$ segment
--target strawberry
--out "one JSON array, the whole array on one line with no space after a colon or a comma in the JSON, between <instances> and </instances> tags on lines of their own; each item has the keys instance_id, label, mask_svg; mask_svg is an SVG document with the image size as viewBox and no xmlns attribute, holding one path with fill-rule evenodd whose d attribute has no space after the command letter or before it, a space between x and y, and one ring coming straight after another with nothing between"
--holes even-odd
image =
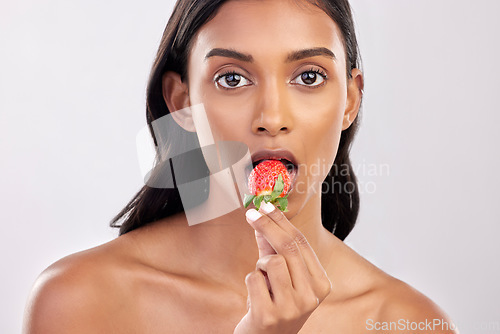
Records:
<instances>
[{"instance_id":1,"label":"strawberry","mask_svg":"<svg viewBox=\"0 0 500 334\"><path fill-rule=\"evenodd\" d=\"M287 169L281 161L277 160L265 160L257 165L250 174L248 180L248 187L251 194L249 195L245 194L244 205L245 209L252 201L258 210L262 201L270 202L276 206L282 211L287 212L288 194L291 184L291 178Z\"/></svg>"}]
</instances>

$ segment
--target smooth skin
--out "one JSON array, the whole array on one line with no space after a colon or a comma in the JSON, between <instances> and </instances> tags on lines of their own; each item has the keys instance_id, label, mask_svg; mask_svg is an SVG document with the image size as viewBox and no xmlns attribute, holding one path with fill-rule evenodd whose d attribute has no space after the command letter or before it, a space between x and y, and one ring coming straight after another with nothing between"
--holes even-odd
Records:
<instances>
[{"instance_id":1,"label":"smooth skin","mask_svg":"<svg viewBox=\"0 0 500 334\"><path fill-rule=\"evenodd\" d=\"M296 186L289 195L289 212L259 210L260 218L254 209L239 209L205 223L189 226L183 213L165 218L130 232L100 246L67 256L48 267L37 279L26 308L23 333L74 333L343 333L376 333L375 324L403 319L415 322L437 319L452 322L433 302L408 285L386 274L364 259L323 227L321 221L321 185L336 155L341 132L349 127L357 115L362 98L363 76L359 69L352 70L352 79L347 79L345 53L337 25L322 11L306 3L285 0L269 1L242 0L225 3L214 18L202 27L196 36L188 61L188 81L182 82L178 73L168 72L163 77L164 99L171 111L203 102L215 140L234 140L244 142L254 152L263 149L285 148L293 152L299 163ZM216 48L236 51L246 57L222 55L205 56ZM334 53L335 59L323 53L305 54L298 50L324 48ZM239 73L239 81L226 75L226 71ZM454 333L424 329L420 333ZM409 333L393 328L383 333ZM302 73L308 73L313 80L303 81ZM189 120L180 126L190 128Z\"/></svg>"}]
</instances>

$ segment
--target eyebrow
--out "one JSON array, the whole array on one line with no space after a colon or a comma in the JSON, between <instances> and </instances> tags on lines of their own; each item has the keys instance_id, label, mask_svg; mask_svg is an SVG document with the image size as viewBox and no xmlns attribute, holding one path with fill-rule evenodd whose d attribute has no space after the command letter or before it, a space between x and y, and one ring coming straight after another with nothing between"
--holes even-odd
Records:
<instances>
[{"instance_id":1,"label":"eyebrow","mask_svg":"<svg viewBox=\"0 0 500 334\"><path fill-rule=\"evenodd\" d=\"M286 58L286 62L288 63L300 60L306 58L317 56L323 56L336 61L336 56L332 51L327 48L323 47L314 47L316 48L311 48L294 51L289 53ZM211 57L218 56L236 59L244 62L248 62L252 63L255 61L251 55L242 53L232 49L219 48L215 48L210 50L205 57L205 61L206 60Z\"/></svg>"}]
</instances>

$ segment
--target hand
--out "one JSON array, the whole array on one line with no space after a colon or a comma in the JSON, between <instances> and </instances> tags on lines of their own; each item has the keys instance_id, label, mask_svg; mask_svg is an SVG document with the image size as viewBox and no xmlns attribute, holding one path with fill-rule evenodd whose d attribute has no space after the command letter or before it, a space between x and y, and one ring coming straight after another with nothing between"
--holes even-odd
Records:
<instances>
[{"instance_id":1,"label":"hand","mask_svg":"<svg viewBox=\"0 0 500 334\"><path fill-rule=\"evenodd\" d=\"M248 312L242 319L235 329L234 334L281 333L298 333L308 318L331 291L331 282L313 250L302 233L288 220L282 212L269 203L263 203L258 211L254 209L249 209L246 214L247 220L254 229L259 251L259 259L256 266L256 270L247 275L245 281L248 292Z\"/></svg>"}]
</instances>

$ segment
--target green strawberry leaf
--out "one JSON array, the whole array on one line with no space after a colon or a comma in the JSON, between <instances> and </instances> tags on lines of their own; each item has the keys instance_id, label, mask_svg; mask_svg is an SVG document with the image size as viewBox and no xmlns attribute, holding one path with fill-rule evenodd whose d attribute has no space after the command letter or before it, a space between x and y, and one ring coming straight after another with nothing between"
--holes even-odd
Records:
<instances>
[{"instance_id":1,"label":"green strawberry leaf","mask_svg":"<svg viewBox=\"0 0 500 334\"><path fill-rule=\"evenodd\" d=\"M282 175L280 174L277 179L273 188L273 190L271 196L271 201L274 201L282 192L284 188L284 183L282 177Z\"/></svg>"},{"instance_id":2,"label":"green strawberry leaf","mask_svg":"<svg viewBox=\"0 0 500 334\"><path fill-rule=\"evenodd\" d=\"M260 208L260 206L263 199L263 196L256 196L253 201L254 204L258 211Z\"/></svg>"},{"instance_id":3,"label":"green strawberry leaf","mask_svg":"<svg viewBox=\"0 0 500 334\"><path fill-rule=\"evenodd\" d=\"M256 195L251 195L245 194L244 203L244 207L247 208L250 203L251 203L255 196Z\"/></svg>"},{"instance_id":4,"label":"green strawberry leaf","mask_svg":"<svg viewBox=\"0 0 500 334\"><path fill-rule=\"evenodd\" d=\"M287 209L288 200L285 198L277 198L276 201L279 205L279 209L284 212L285 212L289 211Z\"/></svg>"},{"instance_id":5,"label":"green strawberry leaf","mask_svg":"<svg viewBox=\"0 0 500 334\"><path fill-rule=\"evenodd\" d=\"M263 198L266 203L270 202L272 197L271 195L264 195L264 196Z\"/></svg>"}]
</instances>

